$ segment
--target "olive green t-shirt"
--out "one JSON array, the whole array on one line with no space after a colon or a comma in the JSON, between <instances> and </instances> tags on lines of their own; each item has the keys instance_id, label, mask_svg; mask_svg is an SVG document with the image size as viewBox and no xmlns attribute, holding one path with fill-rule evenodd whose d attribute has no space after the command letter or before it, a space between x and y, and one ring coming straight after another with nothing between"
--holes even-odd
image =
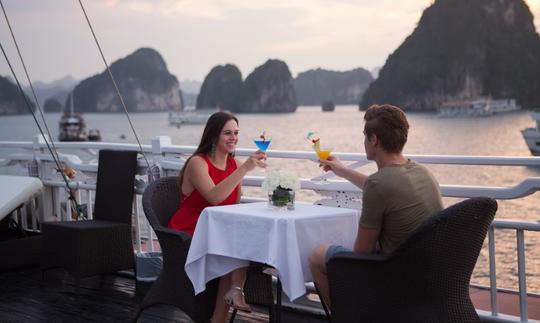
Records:
<instances>
[{"instance_id":1,"label":"olive green t-shirt","mask_svg":"<svg viewBox=\"0 0 540 323\"><path fill-rule=\"evenodd\" d=\"M438 183L428 169L421 165L409 160L405 165L392 165L386 166L368 177L363 189L363 199L362 214L360 220L360 227L368 229L379 229L380 233L378 242L382 253L388 254L392 252L421 224L429 217L441 211L443 207Z\"/></svg>"}]
</instances>

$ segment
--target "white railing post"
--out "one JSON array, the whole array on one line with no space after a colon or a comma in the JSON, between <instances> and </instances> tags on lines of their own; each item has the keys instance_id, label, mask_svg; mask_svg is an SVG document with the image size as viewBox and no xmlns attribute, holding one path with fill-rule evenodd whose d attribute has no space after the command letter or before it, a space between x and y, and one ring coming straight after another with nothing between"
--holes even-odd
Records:
<instances>
[{"instance_id":1,"label":"white railing post","mask_svg":"<svg viewBox=\"0 0 540 323\"><path fill-rule=\"evenodd\" d=\"M158 136L151 140L151 149L152 155L153 165L151 165L151 171L154 166L158 168L160 176L165 176L162 167L162 161L164 157L164 152L163 148L172 145L170 137L166 136Z\"/></svg>"},{"instance_id":2,"label":"white railing post","mask_svg":"<svg viewBox=\"0 0 540 323\"><path fill-rule=\"evenodd\" d=\"M147 223L147 227L146 225L147 231L147 251L152 252L154 251L154 246L152 238L152 229L150 224L146 221Z\"/></svg>"},{"instance_id":3,"label":"white railing post","mask_svg":"<svg viewBox=\"0 0 540 323\"><path fill-rule=\"evenodd\" d=\"M517 235L517 242L518 264L519 290L520 316L522 322L528 322L528 304L527 295L526 276L525 257L524 234L524 229L519 229L516 231Z\"/></svg>"},{"instance_id":4,"label":"white railing post","mask_svg":"<svg viewBox=\"0 0 540 323\"><path fill-rule=\"evenodd\" d=\"M490 294L491 308L491 312L494 317L498 315L497 293L496 272L495 249L495 244L494 227L490 225L488 232L488 246L489 262L490 284Z\"/></svg>"},{"instance_id":5,"label":"white railing post","mask_svg":"<svg viewBox=\"0 0 540 323\"><path fill-rule=\"evenodd\" d=\"M133 204L133 208L134 212L133 221L134 221L133 226L135 229L136 248L135 248L137 253L141 252L141 240L139 220L138 196L139 195L135 194L134 193Z\"/></svg>"},{"instance_id":6,"label":"white railing post","mask_svg":"<svg viewBox=\"0 0 540 323\"><path fill-rule=\"evenodd\" d=\"M88 220L93 219L93 201L92 197L93 191L89 189L87 191L87 218L90 219Z\"/></svg>"},{"instance_id":7,"label":"white railing post","mask_svg":"<svg viewBox=\"0 0 540 323\"><path fill-rule=\"evenodd\" d=\"M55 217L56 208L54 202L54 188L48 186L44 186L39 202L40 202L39 219L41 222L46 221L53 221ZM46 177L47 169L44 162L39 157L42 153L41 145L45 142L43 135L37 135L33 137L32 144L33 158L38 164L38 170L39 178L43 181Z\"/></svg>"}]
</instances>

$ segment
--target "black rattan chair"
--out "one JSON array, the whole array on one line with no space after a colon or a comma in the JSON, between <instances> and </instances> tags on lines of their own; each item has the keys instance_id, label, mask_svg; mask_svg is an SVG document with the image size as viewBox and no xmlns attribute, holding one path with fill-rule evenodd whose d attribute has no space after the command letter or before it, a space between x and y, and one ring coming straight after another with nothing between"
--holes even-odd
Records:
<instances>
[{"instance_id":1,"label":"black rattan chair","mask_svg":"<svg viewBox=\"0 0 540 323\"><path fill-rule=\"evenodd\" d=\"M143 208L146 216L157 236L162 250L163 262L163 267L159 276L145 296L135 316L135 322L145 308L158 304L165 304L174 306L180 309L196 322L208 322L213 312L219 279L214 280L208 283L204 292L196 296L192 284L187 275L184 268L191 240L191 236L181 231L171 229L167 227L169 220L177 209L180 202L180 195L177 177L165 177L152 182L145 190L143 194Z\"/></svg>"},{"instance_id":2,"label":"black rattan chair","mask_svg":"<svg viewBox=\"0 0 540 323\"><path fill-rule=\"evenodd\" d=\"M213 312L216 298L219 279L214 279L208 283L204 292L195 296L192 284L184 270L185 263L192 237L180 231L167 228L168 222L177 209L180 202L180 193L177 177L165 177L155 181L146 188L143 197L143 206L145 214L156 234L160 243L163 254L163 268L158 278L153 284L140 305L135 317L135 321L145 308L158 304L166 304L174 306L182 310L196 322L208 322ZM273 322L274 313L271 276L262 273L261 268L257 266L249 269L245 290L247 303L261 305L269 307L270 318Z\"/></svg>"},{"instance_id":3,"label":"black rattan chair","mask_svg":"<svg viewBox=\"0 0 540 323\"><path fill-rule=\"evenodd\" d=\"M100 150L96 189L94 213L92 220L49 222L42 223L43 253L42 270L59 266L64 268L75 278L76 290L79 291L80 278L134 268L134 256L132 238L132 212L135 176L137 167L137 151L127 151Z\"/></svg>"},{"instance_id":4,"label":"black rattan chair","mask_svg":"<svg viewBox=\"0 0 540 323\"><path fill-rule=\"evenodd\" d=\"M359 254L353 252L339 253L327 262L331 303L331 319L332 323L351 322L480 322L469 295L470 278L489 227L496 213L497 205L495 200L487 198L472 198L453 205L428 220L399 247L393 254L388 256Z\"/></svg>"}]
</instances>

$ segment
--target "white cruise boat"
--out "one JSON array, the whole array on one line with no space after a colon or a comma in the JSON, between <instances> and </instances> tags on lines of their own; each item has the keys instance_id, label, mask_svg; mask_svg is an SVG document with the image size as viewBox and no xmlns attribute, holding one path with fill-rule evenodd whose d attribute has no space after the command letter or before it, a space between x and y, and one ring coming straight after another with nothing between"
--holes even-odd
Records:
<instances>
[{"instance_id":1,"label":"white cruise boat","mask_svg":"<svg viewBox=\"0 0 540 323\"><path fill-rule=\"evenodd\" d=\"M210 116L214 111L210 111L206 110L203 112L198 112L195 110L187 110L179 111L173 110L169 111L168 118L169 124L172 126L180 127L180 125L185 124L205 124Z\"/></svg>"},{"instance_id":2,"label":"white cruise boat","mask_svg":"<svg viewBox=\"0 0 540 323\"><path fill-rule=\"evenodd\" d=\"M527 128L521 130L523 136L532 154L536 156L540 156L540 112L531 112L531 118L536 121L536 126Z\"/></svg>"},{"instance_id":3,"label":"white cruise boat","mask_svg":"<svg viewBox=\"0 0 540 323\"><path fill-rule=\"evenodd\" d=\"M516 99L503 99L495 100L488 98L481 98L474 100L457 100L444 102L439 108L438 117L481 117L490 116L494 114L516 111L520 110L522 108L516 104Z\"/></svg>"}]
</instances>

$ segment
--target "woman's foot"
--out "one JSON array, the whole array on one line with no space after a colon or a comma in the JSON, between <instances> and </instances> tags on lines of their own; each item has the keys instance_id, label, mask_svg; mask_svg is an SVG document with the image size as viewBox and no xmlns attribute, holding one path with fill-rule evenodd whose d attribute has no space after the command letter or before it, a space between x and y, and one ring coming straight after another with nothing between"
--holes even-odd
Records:
<instances>
[{"instance_id":1,"label":"woman's foot","mask_svg":"<svg viewBox=\"0 0 540 323\"><path fill-rule=\"evenodd\" d=\"M251 309L249 305L245 303L244 294L242 287L234 286L225 294L224 299L225 303L230 306L238 310L246 312L251 312Z\"/></svg>"}]
</instances>

